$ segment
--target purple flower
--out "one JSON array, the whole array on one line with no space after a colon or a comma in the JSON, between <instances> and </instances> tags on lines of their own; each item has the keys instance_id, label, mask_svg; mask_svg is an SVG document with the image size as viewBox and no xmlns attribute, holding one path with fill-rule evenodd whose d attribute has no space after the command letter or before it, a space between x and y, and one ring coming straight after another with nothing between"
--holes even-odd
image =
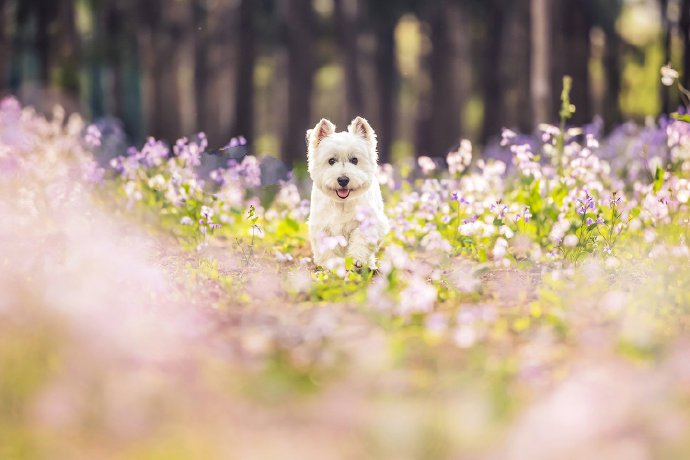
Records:
<instances>
[{"instance_id":1,"label":"purple flower","mask_svg":"<svg viewBox=\"0 0 690 460\"><path fill-rule=\"evenodd\" d=\"M502 199L499 199L498 201L490 206L491 211L495 213L499 218L504 218L507 211L508 211L508 207L502 203Z\"/></svg>"},{"instance_id":2,"label":"purple flower","mask_svg":"<svg viewBox=\"0 0 690 460\"><path fill-rule=\"evenodd\" d=\"M532 214L529 207L526 207L523 214L524 218L524 222L529 223L532 216Z\"/></svg>"},{"instance_id":3,"label":"purple flower","mask_svg":"<svg viewBox=\"0 0 690 460\"><path fill-rule=\"evenodd\" d=\"M222 150L226 150L246 145L247 141L245 137L243 136L239 136L237 137L233 137L228 144L221 149Z\"/></svg>"},{"instance_id":4,"label":"purple flower","mask_svg":"<svg viewBox=\"0 0 690 460\"><path fill-rule=\"evenodd\" d=\"M100 131L94 124L88 126L85 134L84 139L87 144L92 147L97 147L101 146L101 141L102 135Z\"/></svg>"}]
</instances>

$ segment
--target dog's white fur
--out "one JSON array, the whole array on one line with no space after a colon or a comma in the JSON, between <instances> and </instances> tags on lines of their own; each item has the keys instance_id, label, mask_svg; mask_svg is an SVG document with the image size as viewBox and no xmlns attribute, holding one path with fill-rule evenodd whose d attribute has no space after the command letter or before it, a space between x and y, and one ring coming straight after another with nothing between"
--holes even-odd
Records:
<instances>
[{"instance_id":1,"label":"dog's white fur","mask_svg":"<svg viewBox=\"0 0 690 460\"><path fill-rule=\"evenodd\" d=\"M308 170L313 181L309 222L309 228L314 261L317 265L326 266L330 259L351 256L356 267L368 266L374 268L376 263L375 254L382 239L389 229L388 219L385 215L383 201L377 177L378 158L376 134L367 121L361 117L357 117L350 124L347 131L335 133L335 125L328 120L322 118L312 130L307 131L308 161ZM323 245L324 238L343 236L347 245ZM357 217L358 213L371 216L365 234ZM336 191L346 188L350 191L346 198L341 198ZM346 187L340 187L338 179L350 179Z\"/></svg>"}]
</instances>

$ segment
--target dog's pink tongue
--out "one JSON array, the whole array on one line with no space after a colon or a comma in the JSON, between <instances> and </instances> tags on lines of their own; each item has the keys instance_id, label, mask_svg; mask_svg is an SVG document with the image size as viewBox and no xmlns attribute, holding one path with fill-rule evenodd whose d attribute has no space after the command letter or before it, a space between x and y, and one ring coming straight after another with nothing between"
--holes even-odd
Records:
<instances>
[{"instance_id":1,"label":"dog's pink tongue","mask_svg":"<svg viewBox=\"0 0 690 460\"><path fill-rule=\"evenodd\" d=\"M339 197L341 198L345 198L349 195L350 191L347 189L337 189L336 191Z\"/></svg>"}]
</instances>

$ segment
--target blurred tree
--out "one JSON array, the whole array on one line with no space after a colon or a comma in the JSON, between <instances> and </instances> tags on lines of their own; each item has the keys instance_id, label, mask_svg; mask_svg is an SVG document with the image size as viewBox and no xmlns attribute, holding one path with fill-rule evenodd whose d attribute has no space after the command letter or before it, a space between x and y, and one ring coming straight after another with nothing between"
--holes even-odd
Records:
<instances>
[{"instance_id":1,"label":"blurred tree","mask_svg":"<svg viewBox=\"0 0 690 460\"><path fill-rule=\"evenodd\" d=\"M85 53L85 57L88 63L89 99L89 104L91 112L91 116L95 118L105 115L106 111L106 89L104 79L104 71L105 59L104 50L106 42L109 38L105 29L105 3L101 0L89 0L89 10L91 22L91 39L89 42L89 46Z\"/></svg>"},{"instance_id":2,"label":"blurred tree","mask_svg":"<svg viewBox=\"0 0 690 460\"><path fill-rule=\"evenodd\" d=\"M255 49L255 32L256 28L255 19L256 2L252 0L241 0L239 7L239 23L237 45L237 52L238 59L236 68L237 72L235 90L235 99L234 122L232 131L233 135L244 135L249 141L253 141L254 129L254 83Z\"/></svg>"},{"instance_id":3,"label":"blurred tree","mask_svg":"<svg viewBox=\"0 0 690 460\"><path fill-rule=\"evenodd\" d=\"M604 31L605 43L603 62L606 82L605 86L602 116L604 120L606 128L610 129L622 120L619 98L621 90L621 56L623 52L623 43L616 27L616 22L622 11L623 5L622 0L594 0L595 23Z\"/></svg>"},{"instance_id":4,"label":"blurred tree","mask_svg":"<svg viewBox=\"0 0 690 460\"><path fill-rule=\"evenodd\" d=\"M663 35L662 44L664 59L664 63L670 63L672 58L671 53L671 46L672 28L668 13L668 0L660 0L660 10L661 14ZM659 83L660 93L661 91L662 113L668 114L671 110L670 95L669 87L666 86Z\"/></svg>"},{"instance_id":5,"label":"blurred tree","mask_svg":"<svg viewBox=\"0 0 690 460\"><path fill-rule=\"evenodd\" d=\"M17 4L17 15L16 28L33 31L32 41L38 57L38 68L39 81L44 89L54 85L64 90L66 94L74 98L78 95L79 45L79 35L76 28L76 21L74 0L23 0Z\"/></svg>"},{"instance_id":6,"label":"blurred tree","mask_svg":"<svg viewBox=\"0 0 690 460\"><path fill-rule=\"evenodd\" d=\"M560 2L552 3L552 16L554 35L552 50L553 71L552 76L552 87L561 89L563 75L570 75L573 79L573 87L571 93L571 100L577 109L571 121L573 124L580 125L590 122L592 118L589 67L591 51L590 34L592 23L592 0L564 0ZM554 98L553 113L558 113L560 101Z\"/></svg>"},{"instance_id":7,"label":"blurred tree","mask_svg":"<svg viewBox=\"0 0 690 460\"><path fill-rule=\"evenodd\" d=\"M208 50L210 38L208 19L208 8L207 0L194 0L192 3L192 15L194 23L194 97L196 109L197 130L208 130L208 108L206 98L206 90L208 83Z\"/></svg>"},{"instance_id":8,"label":"blurred tree","mask_svg":"<svg viewBox=\"0 0 690 460\"><path fill-rule=\"evenodd\" d=\"M197 120L198 129L205 130L211 145L226 143L232 134L236 83L233 79L237 75L236 43L239 26L237 19L238 7L231 2L206 1L202 3L206 9L202 19L204 23L197 25L197 36L200 40L195 47L205 47L203 54L195 56L195 68L199 71L195 75L195 96L197 113L203 111L203 125L201 119ZM206 30L204 34L199 35L199 25Z\"/></svg>"},{"instance_id":9,"label":"blurred tree","mask_svg":"<svg viewBox=\"0 0 690 460\"><path fill-rule=\"evenodd\" d=\"M11 47L11 40L6 25L7 20L8 2L5 0L0 0L0 97L3 96L6 90L8 81L8 65L10 61Z\"/></svg>"},{"instance_id":10,"label":"blurred tree","mask_svg":"<svg viewBox=\"0 0 690 460\"><path fill-rule=\"evenodd\" d=\"M363 113L362 84L359 74L359 52L358 43L359 29L361 25L359 22L362 6L358 0L334 0L334 12L337 37L341 47L344 59L344 64L347 108L345 112L349 115L354 115Z\"/></svg>"},{"instance_id":11,"label":"blurred tree","mask_svg":"<svg viewBox=\"0 0 690 460\"><path fill-rule=\"evenodd\" d=\"M55 3L58 3L58 8L55 26L55 37L53 40L55 56L52 58L54 67L56 71L55 80L56 85L62 89L63 93L74 99L79 98L79 84L80 56L81 41L76 22L76 9L75 0L61 0Z\"/></svg>"},{"instance_id":12,"label":"blurred tree","mask_svg":"<svg viewBox=\"0 0 690 460\"><path fill-rule=\"evenodd\" d=\"M690 0L682 0L680 21L679 26L683 48L683 62L682 83L686 88L690 88Z\"/></svg>"},{"instance_id":13,"label":"blurred tree","mask_svg":"<svg viewBox=\"0 0 690 460\"><path fill-rule=\"evenodd\" d=\"M501 117L501 125L519 130L523 132L530 132L533 127L532 116L530 108L530 62L531 58L530 35L530 0L514 0L504 4L504 17L501 52L497 59L500 64L497 68L500 75L502 98L500 109ZM501 134L495 131L495 135Z\"/></svg>"},{"instance_id":14,"label":"blurred tree","mask_svg":"<svg viewBox=\"0 0 690 460\"><path fill-rule=\"evenodd\" d=\"M315 50L316 20L311 0L282 0L280 6L288 57L287 67L288 87L287 118L283 135L282 147L284 161L290 166L299 161L303 161L305 154L304 136L306 129L312 125L311 112L311 99L315 66Z\"/></svg>"},{"instance_id":15,"label":"blurred tree","mask_svg":"<svg viewBox=\"0 0 690 460\"><path fill-rule=\"evenodd\" d=\"M484 23L490 25L484 37L483 60L481 67L482 97L484 105L484 115L481 139L485 141L491 137L499 135L502 127L502 92L499 69L500 65L499 58L502 53L504 22L504 3L500 0L490 0L486 1Z\"/></svg>"},{"instance_id":16,"label":"blurred tree","mask_svg":"<svg viewBox=\"0 0 690 460\"><path fill-rule=\"evenodd\" d=\"M395 30L401 16L405 13L410 11L417 12L419 7L422 2L414 0L366 0L367 15L376 43L374 62L374 75L377 106L377 115L374 122L377 133L379 155L381 162L389 162L391 158L391 149L395 135L394 128L396 120L396 105L399 87L399 76L396 61L396 53Z\"/></svg>"},{"instance_id":17,"label":"blurred tree","mask_svg":"<svg viewBox=\"0 0 690 460\"><path fill-rule=\"evenodd\" d=\"M171 141L182 135L180 111L181 94L178 85L178 74L181 56L180 47L186 37L184 33L184 23L189 17L186 1L168 0L150 0L139 4L141 21L139 27L146 32L145 39L142 44L144 68L144 72L148 73L149 83L148 119L149 131L151 135Z\"/></svg>"},{"instance_id":18,"label":"blurred tree","mask_svg":"<svg viewBox=\"0 0 690 460\"><path fill-rule=\"evenodd\" d=\"M595 108L602 113L608 128L621 119L618 101L621 90L622 55L639 49L623 40L615 26L626 4L623 0L400 0L157 0L0 0L0 55L0 92L9 80L12 91L20 91L22 82L33 81L89 103L92 116L111 114L123 119L127 132L137 137L145 133L171 140L194 129L206 131L212 145L218 145L232 135L260 138L262 149L279 145L272 133L282 138L282 152L288 164L304 159L303 132L316 121L312 116L312 99L337 117L361 114L369 118L378 132L381 161L389 161L394 139L415 143L419 154L443 155L462 135L475 135L484 141L499 134L502 125L529 131L536 122L552 120L558 112L557 93L564 73L574 76L572 100L578 109L573 123L589 122ZM677 29L683 45L683 80L690 83L690 0L672 0L682 8ZM338 52L342 55L345 106L339 97L323 97L341 77L332 65ZM665 12L672 10L669 0L658 0L664 12L664 33L661 39L667 61L670 57L672 30ZM403 57L396 40L413 50L402 79L397 59ZM668 94L663 94L665 111L669 108ZM331 66L323 71L315 81L319 66Z\"/></svg>"},{"instance_id":19,"label":"blurred tree","mask_svg":"<svg viewBox=\"0 0 690 460\"><path fill-rule=\"evenodd\" d=\"M24 0L18 3L17 12L17 27L25 30L29 28L29 24L33 22L35 24L33 40L34 48L38 56L39 70L38 70L40 82L45 86L48 86L50 78L50 60L51 52L49 30L51 24L57 15L58 7L58 3L50 0Z\"/></svg>"},{"instance_id":20,"label":"blurred tree","mask_svg":"<svg viewBox=\"0 0 690 460\"><path fill-rule=\"evenodd\" d=\"M428 33L431 49L424 64L428 69L431 84L428 89L427 102L419 101L420 109L416 151L418 155L426 154L434 156L445 156L450 149L459 142L461 134L461 113L462 107L459 97L461 75L457 66L455 66L460 48L458 35L461 31L463 3L455 0L438 0L424 4L420 16L428 25Z\"/></svg>"},{"instance_id":21,"label":"blurred tree","mask_svg":"<svg viewBox=\"0 0 690 460\"><path fill-rule=\"evenodd\" d=\"M104 36L108 38L101 45L103 49L105 65L109 67L112 78L112 106L111 111L114 116L120 119L125 117L124 101L125 97L125 76L123 70L124 55L127 50L125 39L127 35L124 29L126 20L125 13L126 13L125 6L127 2L121 2L105 1L103 7L103 17L102 21L104 28Z\"/></svg>"},{"instance_id":22,"label":"blurred tree","mask_svg":"<svg viewBox=\"0 0 690 460\"><path fill-rule=\"evenodd\" d=\"M550 39L551 31L550 0L531 0L530 11L531 19L531 65L530 70L531 82L530 86L531 96L531 111L535 123L543 123L551 121L553 117L551 113L551 86L549 81L550 59Z\"/></svg>"}]
</instances>

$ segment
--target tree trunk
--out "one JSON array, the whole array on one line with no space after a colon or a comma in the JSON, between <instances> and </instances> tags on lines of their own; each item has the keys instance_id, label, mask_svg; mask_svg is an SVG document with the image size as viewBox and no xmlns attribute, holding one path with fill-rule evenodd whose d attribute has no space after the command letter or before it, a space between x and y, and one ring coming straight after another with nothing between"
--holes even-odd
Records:
<instances>
[{"instance_id":1,"label":"tree trunk","mask_svg":"<svg viewBox=\"0 0 690 460\"><path fill-rule=\"evenodd\" d=\"M171 0L155 0L147 2L145 23L150 30L151 50L147 53L151 68L151 92L149 120L150 135L172 142L181 135L180 98L178 80L178 74L180 58L180 49L183 36L183 29L182 22L186 14L184 4Z\"/></svg>"},{"instance_id":2,"label":"tree trunk","mask_svg":"<svg viewBox=\"0 0 690 460\"><path fill-rule=\"evenodd\" d=\"M431 84L429 91L429 104L421 104L420 120L418 128L417 155L445 156L450 149L459 142L461 125L461 108L458 96L460 85L460 74L455 71L454 64L458 46L455 34L459 26L462 13L457 5L446 0L429 4L426 13L429 29L430 40L432 48L428 60L429 76Z\"/></svg>"},{"instance_id":3,"label":"tree trunk","mask_svg":"<svg viewBox=\"0 0 690 460\"><path fill-rule=\"evenodd\" d=\"M284 161L291 167L298 162L306 161L306 149L304 141L306 130L311 127L313 121L311 117L311 99L315 66L314 53L315 18L311 0L284 0L281 6L287 46L288 62L288 89L287 120L282 145Z\"/></svg>"},{"instance_id":4,"label":"tree trunk","mask_svg":"<svg viewBox=\"0 0 690 460\"><path fill-rule=\"evenodd\" d=\"M590 122L592 116L590 96L589 63L591 53L590 42L590 30L592 22L587 6L580 0L566 0L560 11L562 26L562 36L558 47L554 47L554 59L560 58L563 71L558 80L560 89L563 74L571 76L573 80L573 85L570 97L571 101L576 107L576 111L570 122L576 125L580 125Z\"/></svg>"},{"instance_id":5,"label":"tree trunk","mask_svg":"<svg viewBox=\"0 0 690 460\"><path fill-rule=\"evenodd\" d=\"M357 1L349 0L334 0L336 30L341 49L343 53L344 61L346 96L347 105L346 110L346 117L353 117L362 113L363 105L361 86L359 75L358 27L357 20L360 6Z\"/></svg>"},{"instance_id":6,"label":"tree trunk","mask_svg":"<svg viewBox=\"0 0 690 460\"><path fill-rule=\"evenodd\" d=\"M51 65L51 51L52 51L50 35L50 28L53 18L53 7L42 2L38 4L37 13L36 47L39 57L39 76L41 84L45 87L48 87L50 83Z\"/></svg>"},{"instance_id":7,"label":"tree trunk","mask_svg":"<svg viewBox=\"0 0 690 460\"><path fill-rule=\"evenodd\" d=\"M200 131L204 131L208 129L207 122L207 105L206 100L208 80L208 56L207 49L209 40L207 4L205 0L194 0L192 6L192 10L195 26L195 38L194 42L195 46L194 59L194 96L197 122L196 129Z\"/></svg>"},{"instance_id":8,"label":"tree trunk","mask_svg":"<svg viewBox=\"0 0 690 460\"><path fill-rule=\"evenodd\" d=\"M499 136L502 125L501 102L501 84L497 57L501 55L504 20L503 6L500 1L491 0L490 3L487 23L491 25L491 29L487 33L482 72L484 113L481 139L485 142L491 138Z\"/></svg>"},{"instance_id":9,"label":"tree trunk","mask_svg":"<svg viewBox=\"0 0 690 460\"><path fill-rule=\"evenodd\" d=\"M530 86L532 115L535 124L549 122L552 118L550 113L551 107L551 87L549 79L550 65L550 0L531 0L531 60L530 73L531 77Z\"/></svg>"},{"instance_id":10,"label":"tree trunk","mask_svg":"<svg viewBox=\"0 0 690 460\"><path fill-rule=\"evenodd\" d=\"M91 111L91 116L94 118L102 117L106 112L105 99L105 90L103 78L104 56L104 51L106 39L105 35L104 12L101 4L97 4L92 7L91 14L93 25L93 37L91 45L91 55L89 61L89 104Z\"/></svg>"},{"instance_id":11,"label":"tree trunk","mask_svg":"<svg viewBox=\"0 0 690 460\"><path fill-rule=\"evenodd\" d=\"M671 28L668 16L668 0L660 0L661 13L663 32L663 41L664 65L671 62ZM662 84L660 85L662 108L662 113L668 114L671 111L670 94L669 88Z\"/></svg>"},{"instance_id":12,"label":"tree trunk","mask_svg":"<svg viewBox=\"0 0 690 460\"><path fill-rule=\"evenodd\" d=\"M376 36L377 42L375 56L376 97L378 101L378 120L375 127L377 133L379 158L381 163L390 162L392 142L394 134L395 112L397 89L397 75L395 63L395 21L391 22L390 18L381 18L376 25Z\"/></svg>"},{"instance_id":13,"label":"tree trunk","mask_svg":"<svg viewBox=\"0 0 690 460\"><path fill-rule=\"evenodd\" d=\"M621 65L620 58L622 51L622 45L620 37L617 32L614 26L609 28L605 35L604 66L606 70L606 87L604 99L604 115L605 126L607 130L612 128L622 121L622 117L620 107L619 98L621 90Z\"/></svg>"},{"instance_id":14,"label":"tree trunk","mask_svg":"<svg viewBox=\"0 0 690 460\"><path fill-rule=\"evenodd\" d=\"M6 15L6 0L0 0L0 97L4 96L7 89L8 75L8 65L10 61L11 45L9 37L5 29Z\"/></svg>"},{"instance_id":15,"label":"tree trunk","mask_svg":"<svg viewBox=\"0 0 690 460\"><path fill-rule=\"evenodd\" d=\"M122 75L124 89L123 94L124 117L123 121L126 134L132 135L132 140L136 143L140 143L147 133L144 129L144 117L142 103L142 68L140 64L140 55L141 51L137 45L136 35L136 31L132 30L126 42L127 51L124 55L124 59L122 71Z\"/></svg>"},{"instance_id":16,"label":"tree trunk","mask_svg":"<svg viewBox=\"0 0 690 460\"><path fill-rule=\"evenodd\" d=\"M239 37L237 43L237 53L238 57L237 70L234 122L233 135L243 135L251 142L254 134L254 83L255 47L255 0L242 0L239 7Z\"/></svg>"},{"instance_id":17,"label":"tree trunk","mask_svg":"<svg viewBox=\"0 0 690 460\"><path fill-rule=\"evenodd\" d=\"M226 143L233 134L232 127L233 123L234 97L235 99L233 77L236 73L236 47L227 45L237 42L237 32L234 27L237 22L236 7L227 2L206 1L204 4L206 8L205 19L207 34L199 36L201 41L196 45L204 48L203 53L196 56L197 76L202 76L197 81L197 85L204 85L196 88L197 98L202 100L197 101L197 111L203 111L203 117L199 122L206 134L210 145L215 146Z\"/></svg>"},{"instance_id":18,"label":"tree trunk","mask_svg":"<svg viewBox=\"0 0 690 460\"><path fill-rule=\"evenodd\" d=\"M69 97L71 105L77 110L79 109L79 82L80 60L81 45L76 23L76 10L75 0L62 0L59 5L57 21L56 54L56 64L60 70L58 82L61 90Z\"/></svg>"},{"instance_id":19,"label":"tree trunk","mask_svg":"<svg viewBox=\"0 0 690 460\"><path fill-rule=\"evenodd\" d=\"M124 55L127 49L127 36L124 30L124 19L120 5L106 1L104 15L105 28L107 40L106 61L111 70L113 87L112 88L113 93L111 113L116 117L120 119L125 119L125 86Z\"/></svg>"},{"instance_id":20,"label":"tree trunk","mask_svg":"<svg viewBox=\"0 0 690 460\"><path fill-rule=\"evenodd\" d=\"M683 0L681 8L682 8L680 20L680 32L682 36L683 50L683 62L682 83L685 88L690 88L690 0Z\"/></svg>"},{"instance_id":21,"label":"tree trunk","mask_svg":"<svg viewBox=\"0 0 690 460\"><path fill-rule=\"evenodd\" d=\"M531 49L529 45L530 37L530 0L513 0L505 8L501 55L497 60L500 64L499 68L502 98L501 105L501 126L515 128L523 132L529 132L533 126L530 105L530 55Z\"/></svg>"}]
</instances>

